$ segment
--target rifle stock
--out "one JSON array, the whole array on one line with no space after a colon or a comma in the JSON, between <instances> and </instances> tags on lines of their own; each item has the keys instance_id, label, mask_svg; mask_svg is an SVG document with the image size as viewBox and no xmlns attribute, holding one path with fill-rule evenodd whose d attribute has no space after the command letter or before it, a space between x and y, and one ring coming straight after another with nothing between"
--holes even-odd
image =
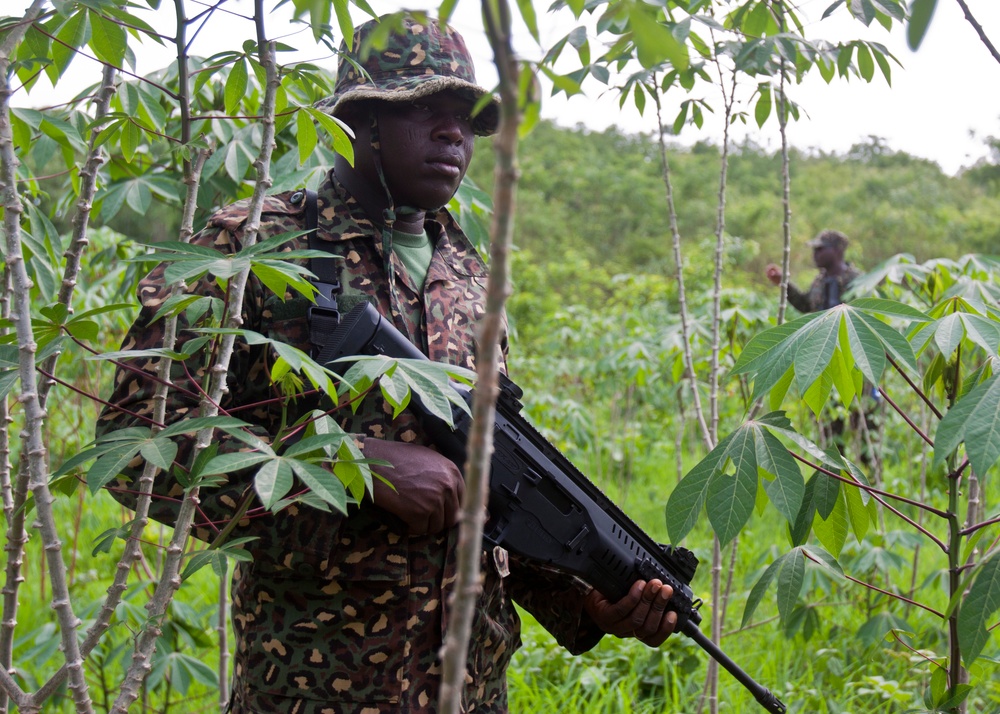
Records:
<instances>
[{"instance_id":1,"label":"rifle stock","mask_svg":"<svg viewBox=\"0 0 1000 714\"><path fill-rule=\"evenodd\" d=\"M688 550L655 542L609 499L521 415L520 388L501 374L490 479L489 518L484 531L484 540L522 556L547 563L583 579L613 602L625 596L636 580L659 579L674 590L668 607L678 614L677 630L689 636L743 685L768 712L783 714L786 707L777 697L747 674L699 629L701 603L689 588L699 560ZM428 359L368 303L360 303L346 315L320 351L316 360L322 364L357 355L383 355L396 358ZM438 448L462 469L465 463L465 447L472 417L456 408L453 428L431 414L414 398L411 402ZM472 392L466 386L453 385L471 406Z\"/></svg>"}]
</instances>

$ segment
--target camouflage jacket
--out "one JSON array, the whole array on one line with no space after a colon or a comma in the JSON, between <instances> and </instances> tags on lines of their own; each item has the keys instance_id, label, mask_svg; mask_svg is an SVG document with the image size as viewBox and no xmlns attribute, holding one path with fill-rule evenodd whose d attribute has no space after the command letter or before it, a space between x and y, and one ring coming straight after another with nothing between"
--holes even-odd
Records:
<instances>
[{"instance_id":1,"label":"camouflage jacket","mask_svg":"<svg viewBox=\"0 0 1000 714\"><path fill-rule=\"evenodd\" d=\"M366 501L345 516L298 504L273 515L254 505L232 535L253 537L253 563L239 565L234 576L232 613L237 644L234 660L233 712L428 712L436 707L441 671L438 655L448 621L449 590L456 577L456 529L432 536L410 536L394 516ZM487 269L478 254L446 210L425 223L436 249L422 290L414 284L394 254L395 290L389 290L378 229L331 176L320 186L318 236L341 261L345 300L368 299L432 359L473 367L474 327L483 313ZM505 670L519 642L520 625L512 600L526 608L568 649L576 654L594 646L603 635L581 609L588 588L576 579L496 551L483 555L482 593L473 624L464 696L466 712L506 712ZM309 409L308 399L289 403L268 381L275 355L271 349L237 342L222 410L254 424L254 434L268 442L282 422L282 408ZM306 300L293 295L277 296L251 275L242 308L243 327L309 351ZM157 358L126 360L116 374L113 393L99 421L98 433L144 424L153 410ZM203 488L194 534L209 541L251 491L252 472L236 472L217 488ZM342 426L359 437L428 442L417 421L405 412L394 421L380 398L367 400ZM162 264L141 282L138 293L142 308L122 347L142 350L162 344L164 322L152 319L169 294ZM193 241L228 253L239 249L246 218L245 201L219 211ZM291 193L267 198L261 221L260 238L304 228L304 202ZM196 413L198 370L175 363L167 408L168 422ZM182 487L162 471L156 479L151 517L171 524ZM135 505L127 476L109 489L121 503ZM220 294L213 280L204 279L188 288L194 294ZM182 318L178 331L178 348L192 337ZM241 447L219 433L220 452ZM183 441L177 459L183 464L191 444ZM126 473L134 477L143 464L138 456ZM288 242L289 248L306 248L305 237Z\"/></svg>"},{"instance_id":2,"label":"camouflage jacket","mask_svg":"<svg viewBox=\"0 0 1000 714\"><path fill-rule=\"evenodd\" d=\"M842 297L849 287L851 282L861 273L849 263L839 276L828 276L825 270L821 270L810 286L809 291L803 292L790 283L787 287L787 297L790 304L802 313L810 313L828 309L842 303Z\"/></svg>"}]
</instances>

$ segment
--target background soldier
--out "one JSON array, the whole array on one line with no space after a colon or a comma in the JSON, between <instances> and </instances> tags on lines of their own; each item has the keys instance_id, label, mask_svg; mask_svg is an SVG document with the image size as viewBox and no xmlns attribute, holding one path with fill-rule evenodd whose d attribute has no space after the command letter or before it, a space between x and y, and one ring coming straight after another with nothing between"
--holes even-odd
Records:
<instances>
[{"instance_id":1,"label":"background soldier","mask_svg":"<svg viewBox=\"0 0 1000 714\"><path fill-rule=\"evenodd\" d=\"M232 612L236 644L231 712L433 712L442 673L438 655L449 616L449 594L456 577L456 522L465 482L455 465L435 451L417 419L406 411L395 420L380 397L371 397L341 422L366 457L391 463L392 468L372 467L393 485L376 482L371 500L350 508L347 516L296 503L273 515L253 500L231 537L252 536L253 563L238 565L234 575ZM499 114L495 99L472 117L474 102L488 93L475 83L471 59L461 37L449 28L410 18L382 52L358 56L375 23L357 28L352 58L366 73L342 58L335 92L324 107L350 125L356 134L354 166L340 156L318 191L318 238L335 261L343 288L341 309L366 299L431 359L473 368L476 324L484 312L487 267L444 206L456 192L471 160L474 136L495 133ZM494 550L483 555L482 595L475 615L463 699L467 711L506 712L505 670L519 643L519 622L512 600L524 606L569 650L577 654L593 647L605 633L634 637L656 647L672 632L677 616L665 610L672 591L657 580L637 582L623 600L612 604L580 580ZM223 410L254 424L253 434L279 449L291 431L284 426L322 404L310 397L285 398L267 377L276 356L270 348L240 342L234 352ZM279 297L252 276L241 307L244 327L309 352L308 301L291 293ZM116 374L113 396L99 423L99 433L150 423L158 359L127 360ZM229 474L222 486L203 489L194 535L210 541L253 495L253 470ZM140 283L142 310L123 347L140 349L162 345L162 322L153 318L169 293L162 265ZM246 201L217 212L193 242L227 252L240 250L247 214ZM300 191L267 198L261 220L260 237L304 229L305 201ZM206 369L174 364L168 414L173 422L197 414L198 386ZM183 490L170 473L159 473L150 515L171 524ZM124 477L110 488L122 503L135 505L130 483ZM223 297L210 275L188 288L193 293ZM219 433L219 452L238 450L243 444ZM194 336L181 314L177 349ZM181 441L177 463L185 464L193 444ZM307 247L305 237L288 242L292 249ZM127 472L134 477L143 464L137 459Z\"/></svg>"},{"instance_id":2,"label":"background soldier","mask_svg":"<svg viewBox=\"0 0 1000 714\"><path fill-rule=\"evenodd\" d=\"M813 260L819 272L807 292L802 292L789 281L787 288L788 302L800 312L807 313L828 309L842 303L842 296L847 290L852 280L861 273L845 260L845 252L848 245L848 239L843 233L833 230L824 230L808 243L813 252ZM766 267L766 276L775 285L781 285L781 269L773 263Z\"/></svg>"}]
</instances>

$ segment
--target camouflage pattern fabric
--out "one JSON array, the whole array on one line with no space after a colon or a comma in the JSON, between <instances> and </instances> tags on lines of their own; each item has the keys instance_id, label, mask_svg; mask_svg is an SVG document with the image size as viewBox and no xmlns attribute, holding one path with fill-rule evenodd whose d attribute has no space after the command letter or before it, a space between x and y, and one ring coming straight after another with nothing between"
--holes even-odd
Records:
<instances>
[{"instance_id":1,"label":"camouflage pattern fabric","mask_svg":"<svg viewBox=\"0 0 1000 714\"><path fill-rule=\"evenodd\" d=\"M456 528L437 535L409 536L399 520L367 501L343 516L299 504L269 515L255 501L231 537L254 536L252 564L240 564L234 573L232 614L237 643L231 708L232 712L361 713L435 711L441 674L438 653L448 621L448 595L456 576ZM342 263L345 300L369 300L432 359L473 367L475 325L483 313L486 269L479 255L445 210L425 223L436 249L422 294L395 255L396 290L387 287L378 229L330 175L319 190L319 236ZM592 648L603 635L581 609L588 588L579 580L498 552L484 553L481 598L474 619L464 695L465 712L506 712L505 670L519 642L520 624L511 601L521 603L573 654ZM283 399L267 380L274 351L240 342L234 354L223 410L253 424L253 433L269 443L283 421L283 406L295 416L315 406L309 398ZM305 301L294 295L277 296L251 276L242 308L244 327L309 351ZM124 361L116 373L113 394L97 425L99 433L149 424L158 359L138 358ZM252 472L236 472L217 488L203 489L194 534L209 541L252 493ZM372 398L342 424L360 442L369 437L429 443L418 422L406 412L395 420L381 398ZM142 309L122 348L141 349L162 345L163 322L152 318L169 294L161 265L141 282L138 293ZM193 242L228 252L240 249L247 205L240 202L217 213ZM304 202L299 192L268 197L261 220L261 237L303 229ZM167 411L171 423L197 413L197 383L205 369L174 364ZM151 517L170 524L183 489L169 474L158 474ZM123 477L108 488L120 502L134 506L129 479ZM191 293L221 297L213 279L204 279L189 287ZM242 445L217 432L220 451L236 450ZM182 317L177 348L194 336ZM184 464L191 442L181 441L178 462ZM138 456L127 471L133 478L144 465ZM306 248L303 236L288 243L290 249Z\"/></svg>"},{"instance_id":2,"label":"camouflage pattern fabric","mask_svg":"<svg viewBox=\"0 0 1000 714\"><path fill-rule=\"evenodd\" d=\"M466 95L474 102L490 92L477 85L471 57L462 36L446 25L442 26L435 20L420 21L412 17L403 17L400 31L389 34L384 49L371 51L371 35L378 30L379 23L373 20L358 26L355 31L352 47L359 48L362 55L359 65L355 63L359 58L342 43L335 90L332 96L317 103L317 107L336 115L347 103L366 100L410 102L441 91L450 90ZM499 122L499 102L494 96L473 116L473 131L478 135L490 135L496 132Z\"/></svg>"},{"instance_id":3,"label":"camouflage pattern fabric","mask_svg":"<svg viewBox=\"0 0 1000 714\"><path fill-rule=\"evenodd\" d=\"M802 313L810 313L831 308L842 302L842 296L849 287L850 283L861 273L849 263L839 276L828 276L825 269L821 269L807 291L803 292L790 283L787 287L787 297L790 304Z\"/></svg>"}]
</instances>

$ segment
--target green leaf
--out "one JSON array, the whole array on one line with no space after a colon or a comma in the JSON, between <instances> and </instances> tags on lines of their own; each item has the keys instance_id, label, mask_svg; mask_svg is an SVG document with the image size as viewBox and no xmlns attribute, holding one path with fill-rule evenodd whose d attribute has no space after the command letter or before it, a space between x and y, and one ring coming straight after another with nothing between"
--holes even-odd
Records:
<instances>
[{"instance_id":1,"label":"green leaf","mask_svg":"<svg viewBox=\"0 0 1000 714\"><path fill-rule=\"evenodd\" d=\"M967 667L971 666L979 656L990 637L989 625L993 615L1000 607L1000 552L995 552L980 567L973 584L963 602L958 615L958 635L962 650L962 658Z\"/></svg>"},{"instance_id":2,"label":"green leaf","mask_svg":"<svg viewBox=\"0 0 1000 714\"><path fill-rule=\"evenodd\" d=\"M745 525L753 511L758 484L753 434L751 429L741 429L726 452L738 467L735 475L720 474L713 479L708 487L707 514L714 530L724 546L733 539Z\"/></svg>"},{"instance_id":3,"label":"green leaf","mask_svg":"<svg viewBox=\"0 0 1000 714\"><path fill-rule=\"evenodd\" d=\"M912 0L910 7L910 17L907 29L907 38L908 44L911 50L916 51L924 39L936 6L938 0Z\"/></svg>"},{"instance_id":4,"label":"green leaf","mask_svg":"<svg viewBox=\"0 0 1000 714\"><path fill-rule=\"evenodd\" d=\"M952 313L939 320L934 330L934 340L942 354L947 358L957 349L965 335L964 323L960 314Z\"/></svg>"},{"instance_id":5,"label":"green leaf","mask_svg":"<svg viewBox=\"0 0 1000 714\"><path fill-rule=\"evenodd\" d=\"M754 116L758 127L762 127L770 115L772 107L772 95L770 86L766 84L762 84L759 88L759 96L754 108ZM759 7L766 7L763 3Z\"/></svg>"},{"instance_id":6,"label":"green leaf","mask_svg":"<svg viewBox=\"0 0 1000 714\"><path fill-rule=\"evenodd\" d=\"M216 417L200 417L179 421L167 427L158 434L162 437L169 437L178 435L194 433L205 428L221 429L232 435L243 435L243 429L250 428L250 424L241 420L231 417L214 416Z\"/></svg>"},{"instance_id":7,"label":"green leaf","mask_svg":"<svg viewBox=\"0 0 1000 714\"><path fill-rule=\"evenodd\" d=\"M897 329L874 317L861 312L856 312L858 318L862 321L875 333L882 344L884 350L890 354L896 360L916 373L920 371L917 365L915 356L910 345Z\"/></svg>"},{"instance_id":8,"label":"green leaf","mask_svg":"<svg viewBox=\"0 0 1000 714\"><path fill-rule=\"evenodd\" d=\"M20 377L19 369L11 369L0 371L0 399L5 398L17 383Z\"/></svg>"},{"instance_id":9,"label":"green leaf","mask_svg":"<svg viewBox=\"0 0 1000 714\"><path fill-rule=\"evenodd\" d=\"M109 450L94 463L87 475L87 485L92 494L96 494L99 490L117 477L140 451L141 446L133 443L128 443Z\"/></svg>"},{"instance_id":10,"label":"green leaf","mask_svg":"<svg viewBox=\"0 0 1000 714\"><path fill-rule=\"evenodd\" d=\"M873 51L874 58L888 86L891 86L891 67L884 53L877 51Z\"/></svg>"},{"instance_id":11,"label":"green leaf","mask_svg":"<svg viewBox=\"0 0 1000 714\"><path fill-rule=\"evenodd\" d=\"M126 36L125 29L119 24L95 12L91 12L89 17L91 28L90 46L99 60L117 68L123 67L126 50Z\"/></svg>"},{"instance_id":12,"label":"green leaf","mask_svg":"<svg viewBox=\"0 0 1000 714\"><path fill-rule=\"evenodd\" d=\"M784 618L790 615L799 596L804 576L805 557L801 548L795 548L773 562L764 572L752 589L747 601L742 618L741 627L745 627L751 621L753 614L761 601L770 583L777 577L778 581L778 600L779 614Z\"/></svg>"},{"instance_id":13,"label":"green leaf","mask_svg":"<svg viewBox=\"0 0 1000 714\"><path fill-rule=\"evenodd\" d=\"M753 614L760 603L768 587L781 566L782 561L787 558L790 554L785 554L766 568L764 572L752 588L745 605L741 623L741 628L745 627L751 620Z\"/></svg>"},{"instance_id":14,"label":"green leaf","mask_svg":"<svg viewBox=\"0 0 1000 714\"><path fill-rule=\"evenodd\" d=\"M790 542L793 547L802 545L808 538L817 512L814 495L816 484L821 475L816 471L806 483L801 506L795 520L790 526L788 533Z\"/></svg>"},{"instance_id":15,"label":"green leaf","mask_svg":"<svg viewBox=\"0 0 1000 714\"><path fill-rule=\"evenodd\" d=\"M765 330L753 336L740 353L731 371L731 375L752 374L774 359L773 354L787 342L803 324L819 316L817 312L806 316L808 320L801 318Z\"/></svg>"},{"instance_id":16,"label":"green leaf","mask_svg":"<svg viewBox=\"0 0 1000 714\"><path fill-rule=\"evenodd\" d=\"M842 496L838 496L834 503L834 507L827 518L819 517L813 524L813 529L820 543L831 553L836 557L840 554L846 542L849 527L846 503Z\"/></svg>"},{"instance_id":17,"label":"green leaf","mask_svg":"<svg viewBox=\"0 0 1000 714\"><path fill-rule=\"evenodd\" d=\"M859 543L863 540L868 531L871 521L869 513L865 505L867 499L863 498L860 488L848 485L841 490L845 497L849 519L851 525L852 531Z\"/></svg>"},{"instance_id":18,"label":"green leaf","mask_svg":"<svg viewBox=\"0 0 1000 714\"><path fill-rule=\"evenodd\" d=\"M188 558L180 577L184 582L197 572L207 565L211 565L216 574L219 574L220 570L224 571L226 560L225 554L221 550L213 549L207 549L195 553Z\"/></svg>"},{"instance_id":19,"label":"green leaf","mask_svg":"<svg viewBox=\"0 0 1000 714\"><path fill-rule=\"evenodd\" d=\"M59 29L56 35L59 41L52 43L51 54L58 77L61 78L71 62L77 54L76 50L84 45L88 41L90 33L90 25L88 21L89 11L82 10L72 15ZM55 79L49 74L55 85Z\"/></svg>"},{"instance_id":20,"label":"green leaf","mask_svg":"<svg viewBox=\"0 0 1000 714\"><path fill-rule=\"evenodd\" d=\"M535 9L531 0L515 0L520 13L521 17L530 33L537 43L541 44L540 36Z\"/></svg>"},{"instance_id":21,"label":"green leaf","mask_svg":"<svg viewBox=\"0 0 1000 714\"><path fill-rule=\"evenodd\" d=\"M296 139L298 145L299 159L300 166L306 163L314 150L318 142L318 137L315 125L307 112L299 110L296 114L296 126L297 130Z\"/></svg>"},{"instance_id":22,"label":"green leaf","mask_svg":"<svg viewBox=\"0 0 1000 714\"><path fill-rule=\"evenodd\" d=\"M178 451L178 445L169 439L158 437L143 444L140 448L140 452L143 458L161 470L167 471L171 468Z\"/></svg>"},{"instance_id":23,"label":"green leaf","mask_svg":"<svg viewBox=\"0 0 1000 714\"><path fill-rule=\"evenodd\" d=\"M118 539L125 540L129 537L131 522L122 526L106 530L95 538L94 547L91 553L92 556L96 556L100 553L110 553L113 546Z\"/></svg>"},{"instance_id":24,"label":"green leaf","mask_svg":"<svg viewBox=\"0 0 1000 714\"><path fill-rule=\"evenodd\" d=\"M265 462L254 476L254 488L265 507L270 508L287 494L293 485L293 475L290 466L281 459L272 459Z\"/></svg>"},{"instance_id":25,"label":"green leaf","mask_svg":"<svg viewBox=\"0 0 1000 714\"><path fill-rule=\"evenodd\" d=\"M783 444L769 432L759 429L755 434L757 463L759 467L776 476L773 480L765 482L765 489L772 503L790 524L794 523L802 503L805 487L798 465Z\"/></svg>"},{"instance_id":26,"label":"green leaf","mask_svg":"<svg viewBox=\"0 0 1000 714\"><path fill-rule=\"evenodd\" d=\"M959 400L952 406L938 425L935 435L933 468L939 467L951 453L953 453L966 438L966 426L978 411L979 404L988 392L1000 389L1000 382L995 374L977 386Z\"/></svg>"},{"instance_id":27,"label":"green leaf","mask_svg":"<svg viewBox=\"0 0 1000 714\"><path fill-rule=\"evenodd\" d=\"M859 44L857 48L857 58L859 72L864 80L870 83L874 75L874 62L870 51L864 44Z\"/></svg>"},{"instance_id":28,"label":"green leaf","mask_svg":"<svg viewBox=\"0 0 1000 714\"><path fill-rule=\"evenodd\" d=\"M247 451L221 454L216 456L207 463L201 473L203 475L231 474L251 467L265 461L277 458L272 454L252 452Z\"/></svg>"},{"instance_id":29,"label":"green leaf","mask_svg":"<svg viewBox=\"0 0 1000 714\"><path fill-rule=\"evenodd\" d=\"M142 140L142 129L131 120L122 124L120 139L123 157L127 163L131 163L138 147ZM129 190L123 195L127 199L133 191ZM133 189L135 184L130 182L129 189Z\"/></svg>"},{"instance_id":30,"label":"green leaf","mask_svg":"<svg viewBox=\"0 0 1000 714\"><path fill-rule=\"evenodd\" d=\"M986 474L1000 456L1000 388L990 388L984 392L975 411L966 422L964 440L968 457L975 471L980 474ZM997 383L995 382L990 386L995 387Z\"/></svg>"},{"instance_id":31,"label":"green leaf","mask_svg":"<svg viewBox=\"0 0 1000 714\"><path fill-rule=\"evenodd\" d=\"M347 514L346 491L344 485L334 474L318 465L302 461L288 460L289 465L299 479L326 503L333 506L342 513Z\"/></svg>"},{"instance_id":32,"label":"green leaf","mask_svg":"<svg viewBox=\"0 0 1000 714\"><path fill-rule=\"evenodd\" d=\"M873 384L878 384L881 380L886 364L885 352L877 336L864 321L859 318L852 312L848 312L845 320L849 349L856 365L864 376Z\"/></svg>"},{"instance_id":33,"label":"green leaf","mask_svg":"<svg viewBox=\"0 0 1000 714\"><path fill-rule=\"evenodd\" d=\"M814 490L814 501L817 513L822 519L827 519L833 511L840 496L841 486L841 481L823 472L817 471L814 477L815 481Z\"/></svg>"},{"instance_id":34,"label":"green leaf","mask_svg":"<svg viewBox=\"0 0 1000 714\"><path fill-rule=\"evenodd\" d=\"M856 395L858 385L855 384L853 366L850 362L850 349L835 349L828 372L842 404L849 408ZM846 337L846 327L842 321L840 343L843 348L848 341Z\"/></svg>"},{"instance_id":35,"label":"green leaf","mask_svg":"<svg viewBox=\"0 0 1000 714\"><path fill-rule=\"evenodd\" d=\"M680 542L694 526L708 495L708 490L713 478L718 472L725 460L728 447L736 432L726 437L700 462L685 475L670 494L665 510L666 525L672 542Z\"/></svg>"},{"instance_id":36,"label":"green leaf","mask_svg":"<svg viewBox=\"0 0 1000 714\"><path fill-rule=\"evenodd\" d=\"M805 566L805 557L800 549L796 548L792 550L782 562L777 574L777 605L781 622L787 622L791 617L799 598L804 580Z\"/></svg>"},{"instance_id":37,"label":"green leaf","mask_svg":"<svg viewBox=\"0 0 1000 714\"><path fill-rule=\"evenodd\" d=\"M339 119L316 109L309 107L304 107L299 111L304 111L322 127L331 137L333 150L338 154L345 157L349 164L353 165L354 161L353 139L354 135L352 130Z\"/></svg>"},{"instance_id":38,"label":"green leaf","mask_svg":"<svg viewBox=\"0 0 1000 714\"><path fill-rule=\"evenodd\" d=\"M236 115L239 108L246 94L249 83L247 63L245 58L240 58L232 67L226 81L224 94L225 100L225 110L227 115Z\"/></svg>"},{"instance_id":39,"label":"green leaf","mask_svg":"<svg viewBox=\"0 0 1000 714\"><path fill-rule=\"evenodd\" d=\"M668 60L672 66L682 72L688 67L689 59L686 46L675 38L669 28L659 22L649 6L636 2L629 11L629 20L638 59L643 68L650 69Z\"/></svg>"},{"instance_id":40,"label":"green leaf","mask_svg":"<svg viewBox=\"0 0 1000 714\"><path fill-rule=\"evenodd\" d=\"M759 38L764 35L771 20L769 8L767 2L760 2L755 4L751 11L746 14L742 27L743 32L750 37Z\"/></svg>"},{"instance_id":41,"label":"green leaf","mask_svg":"<svg viewBox=\"0 0 1000 714\"><path fill-rule=\"evenodd\" d=\"M801 392L805 392L828 368L839 339L839 327L844 307L838 306L825 312L822 317L807 328L809 338L802 341L795 353L794 362L797 386Z\"/></svg>"},{"instance_id":42,"label":"green leaf","mask_svg":"<svg viewBox=\"0 0 1000 714\"><path fill-rule=\"evenodd\" d=\"M962 319L968 339L976 344L993 357L998 357L997 347L1000 343L1000 325L993 321L979 315L962 313Z\"/></svg>"}]
</instances>

